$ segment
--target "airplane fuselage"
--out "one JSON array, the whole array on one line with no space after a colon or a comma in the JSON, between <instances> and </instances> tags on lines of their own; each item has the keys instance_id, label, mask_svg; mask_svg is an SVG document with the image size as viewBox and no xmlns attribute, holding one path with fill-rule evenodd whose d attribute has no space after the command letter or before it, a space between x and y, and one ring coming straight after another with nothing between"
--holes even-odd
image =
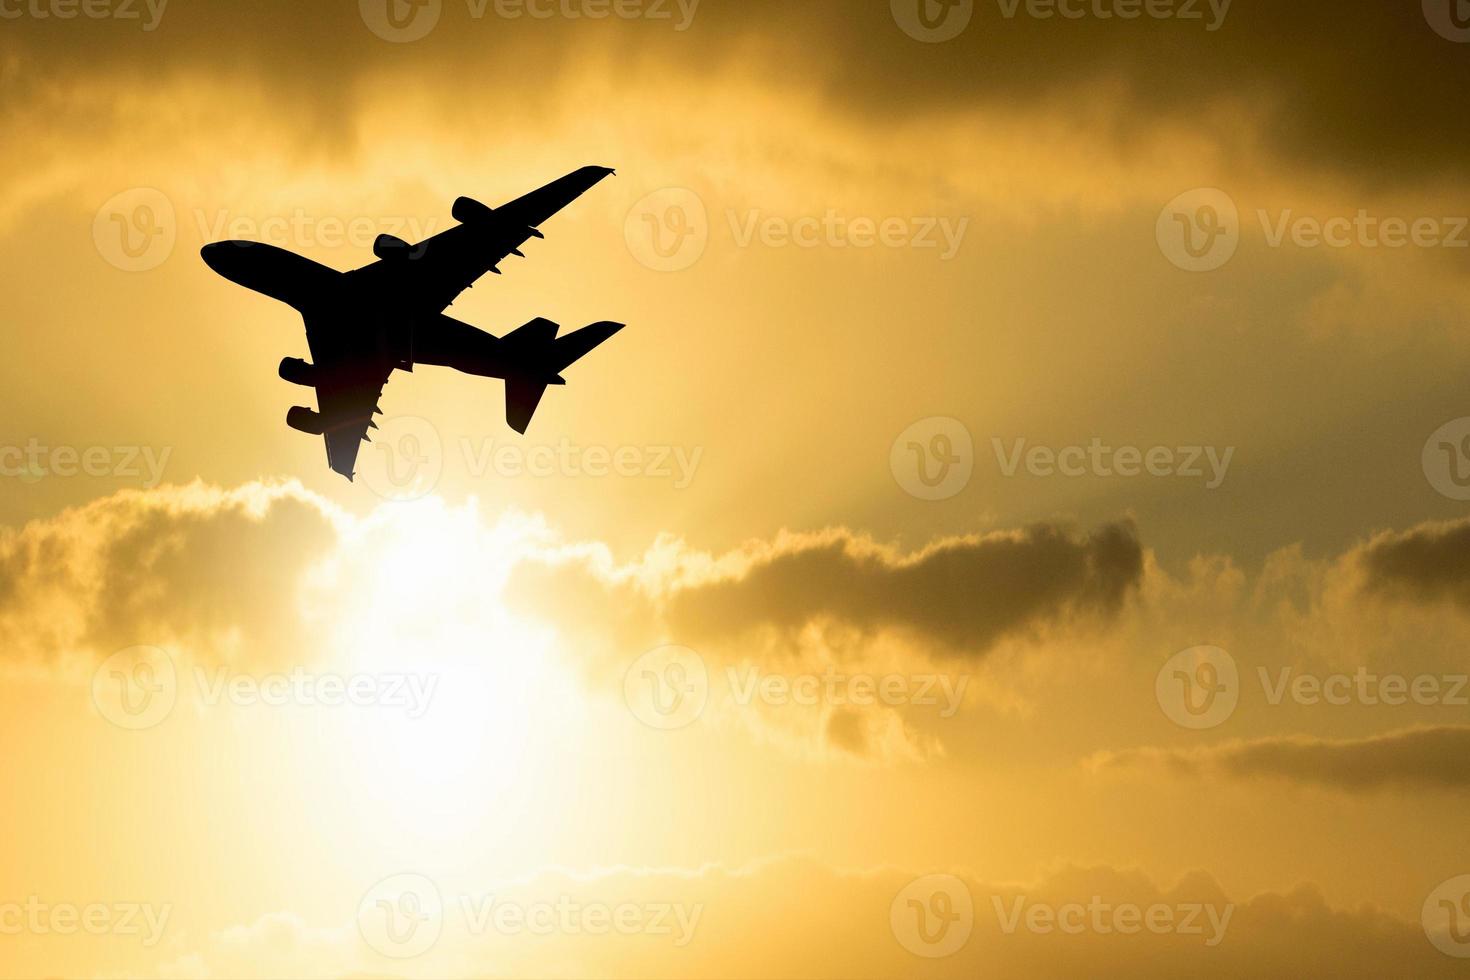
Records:
<instances>
[{"instance_id":1,"label":"airplane fuselage","mask_svg":"<svg viewBox=\"0 0 1470 980\"><path fill-rule=\"evenodd\" d=\"M485 377L506 377L496 354L502 343L495 336L442 314L442 307L412 295L410 291L386 287L349 272L341 272L279 247L262 243L231 241L207 246L203 251L204 260L217 273L235 283L294 307L309 321L320 314L351 325L356 342L378 350L384 362L410 371L415 364L444 366Z\"/></svg>"}]
</instances>

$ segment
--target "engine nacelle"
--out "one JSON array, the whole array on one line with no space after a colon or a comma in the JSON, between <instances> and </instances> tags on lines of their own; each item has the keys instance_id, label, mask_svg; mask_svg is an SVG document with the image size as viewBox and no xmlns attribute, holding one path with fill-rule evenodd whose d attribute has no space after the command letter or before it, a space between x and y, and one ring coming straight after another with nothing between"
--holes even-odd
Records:
<instances>
[{"instance_id":1,"label":"engine nacelle","mask_svg":"<svg viewBox=\"0 0 1470 980\"><path fill-rule=\"evenodd\" d=\"M278 371L280 377L290 383L309 387L315 385L317 372L315 366L302 359L288 357L281 361Z\"/></svg>"},{"instance_id":2,"label":"engine nacelle","mask_svg":"<svg viewBox=\"0 0 1470 980\"><path fill-rule=\"evenodd\" d=\"M300 432L319 436L325 434L325 423L322 415L308 408L298 406L290 409L287 415L287 422L288 426Z\"/></svg>"},{"instance_id":3,"label":"engine nacelle","mask_svg":"<svg viewBox=\"0 0 1470 980\"><path fill-rule=\"evenodd\" d=\"M373 250L376 257L383 260L406 258L411 255L413 247L407 242L390 234L382 234L374 241Z\"/></svg>"},{"instance_id":4,"label":"engine nacelle","mask_svg":"<svg viewBox=\"0 0 1470 980\"><path fill-rule=\"evenodd\" d=\"M454 220L462 224L468 224L483 221L493 216L493 209L477 201L467 197L460 197L454 203L452 210L452 216Z\"/></svg>"}]
</instances>

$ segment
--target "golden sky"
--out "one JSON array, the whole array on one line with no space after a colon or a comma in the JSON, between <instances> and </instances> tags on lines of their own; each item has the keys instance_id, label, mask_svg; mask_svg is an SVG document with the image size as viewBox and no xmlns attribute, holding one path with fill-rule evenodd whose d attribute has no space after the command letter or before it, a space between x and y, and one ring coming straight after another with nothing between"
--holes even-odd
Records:
<instances>
[{"instance_id":1,"label":"golden sky","mask_svg":"<svg viewBox=\"0 0 1470 980\"><path fill-rule=\"evenodd\" d=\"M506 977L1449 976L1470 959L1470 718L1470 444L1467 135L1470 24L1457 0L416 0L0 0L0 244L6 384L0 387L0 733L0 975L8 977ZM422 367L387 386L381 430L350 485L327 468L321 442L283 424L312 395L277 378L279 359L307 354L299 314L215 276L197 253L221 238L263 240L343 270L366 265L381 232L417 241L449 227L456 196L500 204L586 164L617 168L449 312L498 335L543 315L569 330L608 319L629 327L568 371L523 438L506 427L502 383Z\"/></svg>"}]
</instances>

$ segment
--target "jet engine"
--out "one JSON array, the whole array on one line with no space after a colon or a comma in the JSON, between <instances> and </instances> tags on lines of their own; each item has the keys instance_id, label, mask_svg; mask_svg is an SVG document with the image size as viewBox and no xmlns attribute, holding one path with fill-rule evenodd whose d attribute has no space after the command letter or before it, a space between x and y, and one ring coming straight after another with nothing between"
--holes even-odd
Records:
<instances>
[{"instance_id":1,"label":"jet engine","mask_svg":"<svg viewBox=\"0 0 1470 980\"><path fill-rule=\"evenodd\" d=\"M493 214L493 209L477 201L467 197L460 197L454 203L452 210L452 216L454 220L462 224L468 224L486 220Z\"/></svg>"},{"instance_id":2,"label":"jet engine","mask_svg":"<svg viewBox=\"0 0 1470 980\"><path fill-rule=\"evenodd\" d=\"M316 375L316 367L303 359L287 357L280 362L278 373L281 378L290 383L309 387L315 385Z\"/></svg>"},{"instance_id":3,"label":"jet engine","mask_svg":"<svg viewBox=\"0 0 1470 980\"><path fill-rule=\"evenodd\" d=\"M385 260L408 257L412 250L412 246L407 242L390 234L382 234L374 241L373 252L377 258Z\"/></svg>"},{"instance_id":4,"label":"jet engine","mask_svg":"<svg viewBox=\"0 0 1470 980\"><path fill-rule=\"evenodd\" d=\"M290 409L287 415L287 423L289 427L301 432L313 435L323 435L325 431L325 423L322 415L308 408L298 406Z\"/></svg>"}]
</instances>

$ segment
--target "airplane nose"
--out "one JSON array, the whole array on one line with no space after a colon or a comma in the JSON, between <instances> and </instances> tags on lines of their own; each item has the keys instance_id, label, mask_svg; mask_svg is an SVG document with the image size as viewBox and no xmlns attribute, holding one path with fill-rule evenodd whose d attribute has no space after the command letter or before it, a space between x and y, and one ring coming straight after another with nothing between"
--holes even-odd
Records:
<instances>
[{"instance_id":1,"label":"airplane nose","mask_svg":"<svg viewBox=\"0 0 1470 980\"><path fill-rule=\"evenodd\" d=\"M227 246L226 243L214 243L203 246L201 250L201 257L207 266L218 273L224 274L221 268L224 259L224 250Z\"/></svg>"},{"instance_id":2,"label":"airplane nose","mask_svg":"<svg viewBox=\"0 0 1470 980\"><path fill-rule=\"evenodd\" d=\"M247 269L246 263L251 242L225 241L206 245L201 250L201 257L207 266L223 277L238 282Z\"/></svg>"}]
</instances>

